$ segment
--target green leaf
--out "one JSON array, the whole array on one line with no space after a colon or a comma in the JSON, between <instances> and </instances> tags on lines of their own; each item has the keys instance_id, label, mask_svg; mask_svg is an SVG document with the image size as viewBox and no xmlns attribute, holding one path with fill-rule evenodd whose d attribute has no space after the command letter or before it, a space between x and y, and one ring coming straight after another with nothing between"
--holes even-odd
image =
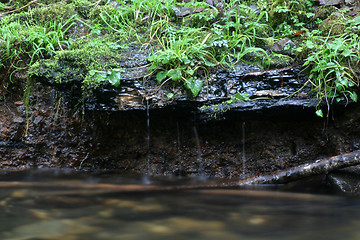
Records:
<instances>
[{"instance_id":1,"label":"green leaf","mask_svg":"<svg viewBox=\"0 0 360 240\"><path fill-rule=\"evenodd\" d=\"M358 98L358 95L354 92L350 92L349 94L351 99L355 102L357 102Z\"/></svg>"},{"instance_id":2,"label":"green leaf","mask_svg":"<svg viewBox=\"0 0 360 240\"><path fill-rule=\"evenodd\" d=\"M350 56L352 52L351 51L350 49L345 49L342 53L343 56L346 57Z\"/></svg>"},{"instance_id":3,"label":"green leaf","mask_svg":"<svg viewBox=\"0 0 360 240\"><path fill-rule=\"evenodd\" d=\"M212 67L217 65L209 61L205 60L204 59L204 64L209 67Z\"/></svg>"},{"instance_id":4,"label":"green leaf","mask_svg":"<svg viewBox=\"0 0 360 240\"><path fill-rule=\"evenodd\" d=\"M111 71L111 73L109 76L108 75L106 80L108 80L112 85L116 87L120 85L120 81L121 75L120 71Z\"/></svg>"},{"instance_id":5,"label":"green leaf","mask_svg":"<svg viewBox=\"0 0 360 240\"><path fill-rule=\"evenodd\" d=\"M106 81L107 77L107 73L103 71L97 71L96 80L98 82Z\"/></svg>"},{"instance_id":6,"label":"green leaf","mask_svg":"<svg viewBox=\"0 0 360 240\"><path fill-rule=\"evenodd\" d=\"M315 46L313 42L308 40L306 43L306 47L310 49L316 48L315 47Z\"/></svg>"},{"instance_id":7,"label":"green leaf","mask_svg":"<svg viewBox=\"0 0 360 240\"><path fill-rule=\"evenodd\" d=\"M170 100L171 99L174 97L174 94L172 93L168 93L167 96Z\"/></svg>"},{"instance_id":8,"label":"green leaf","mask_svg":"<svg viewBox=\"0 0 360 240\"><path fill-rule=\"evenodd\" d=\"M339 81L343 86L348 87L348 84L349 82L347 77L343 77L339 76L340 77L337 76L337 77ZM339 75L340 75L340 73L338 74L338 73L337 71L337 75Z\"/></svg>"},{"instance_id":9,"label":"green leaf","mask_svg":"<svg viewBox=\"0 0 360 240\"><path fill-rule=\"evenodd\" d=\"M236 100L241 101L249 101L250 99L248 94L242 94L238 92L238 94L237 92L234 96L235 99L236 97Z\"/></svg>"},{"instance_id":10,"label":"green leaf","mask_svg":"<svg viewBox=\"0 0 360 240\"><path fill-rule=\"evenodd\" d=\"M203 84L202 80L198 79L194 77L191 77L184 83L187 88L191 91L195 98L198 94L202 89Z\"/></svg>"},{"instance_id":11,"label":"green leaf","mask_svg":"<svg viewBox=\"0 0 360 240\"><path fill-rule=\"evenodd\" d=\"M167 76L169 76L173 81L177 81L177 80L181 79L182 74L180 69L172 69L167 72Z\"/></svg>"},{"instance_id":12,"label":"green leaf","mask_svg":"<svg viewBox=\"0 0 360 240\"><path fill-rule=\"evenodd\" d=\"M355 18L351 21L347 21L354 25L356 25L360 24L360 16L359 16Z\"/></svg>"},{"instance_id":13,"label":"green leaf","mask_svg":"<svg viewBox=\"0 0 360 240\"><path fill-rule=\"evenodd\" d=\"M159 82L157 83L161 83L167 76L168 71L161 71L156 74L156 80Z\"/></svg>"},{"instance_id":14,"label":"green leaf","mask_svg":"<svg viewBox=\"0 0 360 240\"><path fill-rule=\"evenodd\" d=\"M317 116L322 117L323 117L323 113L321 109L320 109L315 112Z\"/></svg>"},{"instance_id":15,"label":"green leaf","mask_svg":"<svg viewBox=\"0 0 360 240\"><path fill-rule=\"evenodd\" d=\"M188 69L184 71L187 73L187 74L192 76L194 74L195 70L193 69Z\"/></svg>"},{"instance_id":16,"label":"green leaf","mask_svg":"<svg viewBox=\"0 0 360 240\"><path fill-rule=\"evenodd\" d=\"M191 62L187 56L186 55L182 57L182 60L185 65L192 63Z\"/></svg>"}]
</instances>

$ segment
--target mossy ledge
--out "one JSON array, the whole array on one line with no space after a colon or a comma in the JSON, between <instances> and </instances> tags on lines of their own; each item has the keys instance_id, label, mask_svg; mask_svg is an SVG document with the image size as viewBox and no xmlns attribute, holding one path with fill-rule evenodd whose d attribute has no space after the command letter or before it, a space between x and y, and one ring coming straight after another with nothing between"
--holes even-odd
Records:
<instances>
[{"instance_id":1,"label":"mossy ledge","mask_svg":"<svg viewBox=\"0 0 360 240\"><path fill-rule=\"evenodd\" d=\"M0 5L0 65L3 76L2 87L17 80L12 78L19 72L26 74L29 79L52 85L61 90L76 95L75 99L82 101L92 98L99 88L110 89L118 93L114 100L118 105L118 109L129 109L138 104L145 106L145 102L161 107L176 102L187 100L196 100L202 104L219 103L231 99L237 94L250 94L251 100L261 97L259 91L272 99L287 98L300 98L316 96L319 102L356 101L359 82L359 32L360 26L359 3L334 6L318 6L311 0L287 1L221 1L181 1L169 0L161 2L148 0L118 1L78 0L58 1L39 0L30 2L26 1L8 1ZM287 67L293 67L301 72L303 78L297 78L297 88L292 86L293 93L278 94L274 88L252 90L251 86L240 88L235 91L230 87L224 88L236 80L224 81L221 74L225 71L228 76L237 75L237 81L241 81L243 77L268 74L269 68L282 73ZM125 100L125 96L135 99L136 105L126 105L134 100ZM243 70L236 72L239 66L243 66ZM244 71L252 68L253 64L254 72ZM281 73L278 79L283 78Z\"/></svg>"}]
</instances>

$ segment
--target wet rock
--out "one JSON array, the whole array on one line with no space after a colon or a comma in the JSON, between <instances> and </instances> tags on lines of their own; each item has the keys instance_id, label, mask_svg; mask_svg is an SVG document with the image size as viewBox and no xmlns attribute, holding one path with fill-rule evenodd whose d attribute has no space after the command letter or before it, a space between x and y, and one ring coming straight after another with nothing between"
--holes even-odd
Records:
<instances>
[{"instance_id":1,"label":"wet rock","mask_svg":"<svg viewBox=\"0 0 360 240\"><path fill-rule=\"evenodd\" d=\"M23 123L24 122L24 118L20 117L17 117L13 119L13 122L16 123Z\"/></svg>"},{"instance_id":2,"label":"wet rock","mask_svg":"<svg viewBox=\"0 0 360 240\"><path fill-rule=\"evenodd\" d=\"M195 8L191 7L183 7L177 6L173 8L174 11L176 16L179 17L184 17L189 15L195 12ZM202 10L204 9L203 7Z\"/></svg>"},{"instance_id":3,"label":"wet rock","mask_svg":"<svg viewBox=\"0 0 360 240\"><path fill-rule=\"evenodd\" d=\"M330 173L327 177L329 183L333 188L338 190L339 191L344 193L355 194L359 194L360 192L360 170L358 166L357 168L357 172L355 173L353 172L339 171L332 173Z\"/></svg>"},{"instance_id":4,"label":"wet rock","mask_svg":"<svg viewBox=\"0 0 360 240\"><path fill-rule=\"evenodd\" d=\"M114 6L116 8L120 7L120 3L116 1L111 1L107 4L110 4Z\"/></svg>"},{"instance_id":5,"label":"wet rock","mask_svg":"<svg viewBox=\"0 0 360 240\"><path fill-rule=\"evenodd\" d=\"M288 55L292 55L292 53L295 49L296 47L295 43L288 38L284 38L275 43L270 49L270 50L274 52L283 54Z\"/></svg>"},{"instance_id":6,"label":"wet rock","mask_svg":"<svg viewBox=\"0 0 360 240\"><path fill-rule=\"evenodd\" d=\"M207 107L201 107L200 111L210 117L210 119L217 118L224 114L230 114L233 112L240 112L248 115L243 116L281 116L295 114L295 115L300 112L304 115L313 113L314 109L318 104L318 101L315 99L308 99L286 100L282 99L282 100L271 99L264 101L262 100L246 102L226 103L211 106ZM267 94L263 96L271 96ZM206 120L206 118L203 119Z\"/></svg>"},{"instance_id":7,"label":"wet rock","mask_svg":"<svg viewBox=\"0 0 360 240\"><path fill-rule=\"evenodd\" d=\"M333 6L338 5L351 4L355 3L355 0L319 0L319 4L322 5Z\"/></svg>"},{"instance_id":8,"label":"wet rock","mask_svg":"<svg viewBox=\"0 0 360 240\"><path fill-rule=\"evenodd\" d=\"M351 4L355 3L355 0L345 0L346 5L347 4Z\"/></svg>"},{"instance_id":9,"label":"wet rock","mask_svg":"<svg viewBox=\"0 0 360 240\"><path fill-rule=\"evenodd\" d=\"M298 92L290 98L284 99L281 103L277 103L272 99L278 99L290 96L305 83L306 79L301 72L301 68L297 67L289 67L267 70L262 70L255 66L243 64L238 64L234 70L222 70L214 71L208 79L204 79L207 83L196 98L193 97L186 92L181 85L174 85L170 88L164 87L160 88L153 82L146 82L144 85L142 80L132 79L125 79L121 80L120 87L115 88L108 83L94 92L94 96L85 105L90 109L96 109L110 111L116 111L140 109L145 110L148 104L151 109L162 108L169 106L179 106L177 107L192 106L193 110L198 107L220 103L228 99L236 93L244 94L252 99L263 98L263 102L267 102L267 106L277 104L273 107L284 106L288 102L290 106L299 105L301 102L294 104L293 100L306 99L312 98L306 93L310 90L306 86L302 91ZM171 100L166 96L170 93L175 93ZM252 111L247 106L246 111ZM311 105L304 105L305 109ZM262 107L258 107L257 111L262 109ZM255 106L258 103L251 103ZM314 107L313 103L310 107Z\"/></svg>"}]
</instances>

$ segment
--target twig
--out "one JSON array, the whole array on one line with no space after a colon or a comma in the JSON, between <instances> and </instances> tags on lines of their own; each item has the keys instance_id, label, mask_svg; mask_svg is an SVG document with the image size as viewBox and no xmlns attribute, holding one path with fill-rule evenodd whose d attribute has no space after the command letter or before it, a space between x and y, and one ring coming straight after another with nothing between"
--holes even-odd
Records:
<instances>
[{"instance_id":1,"label":"twig","mask_svg":"<svg viewBox=\"0 0 360 240\"><path fill-rule=\"evenodd\" d=\"M294 65L287 67L279 69L272 69L266 70L255 72L251 72L244 75L241 79L242 79L249 76L259 76L276 71L277 72L281 72L286 71L292 69L297 65L295 63Z\"/></svg>"},{"instance_id":2,"label":"twig","mask_svg":"<svg viewBox=\"0 0 360 240\"><path fill-rule=\"evenodd\" d=\"M34 3L38 1L39 0L34 0L30 2L22 7L19 8L14 10L3 13L0 15L5 14L9 14L23 9Z\"/></svg>"},{"instance_id":3,"label":"twig","mask_svg":"<svg viewBox=\"0 0 360 240\"><path fill-rule=\"evenodd\" d=\"M63 3L68 1L70 0L65 0L51 4L47 5L47 6L51 6Z\"/></svg>"},{"instance_id":4,"label":"twig","mask_svg":"<svg viewBox=\"0 0 360 240\"><path fill-rule=\"evenodd\" d=\"M88 152L87 154L81 162L79 166L79 169L83 168L82 167L82 165L87 158L88 158L89 154Z\"/></svg>"},{"instance_id":5,"label":"twig","mask_svg":"<svg viewBox=\"0 0 360 240\"><path fill-rule=\"evenodd\" d=\"M95 5L96 8L100 3L102 0L99 0L99 1L89 6Z\"/></svg>"}]
</instances>

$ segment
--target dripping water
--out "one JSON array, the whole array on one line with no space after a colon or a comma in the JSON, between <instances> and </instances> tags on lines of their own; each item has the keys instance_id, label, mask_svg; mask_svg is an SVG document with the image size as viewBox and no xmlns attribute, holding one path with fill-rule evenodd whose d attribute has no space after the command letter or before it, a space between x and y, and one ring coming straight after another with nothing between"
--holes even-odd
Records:
<instances>
[{"instance_id":1,"label":"dripping water","mask_svg":"<svg viewBox=\"0 0 360 240\"><path fill-rule=\"evenodd\" d=\"M245 121L243 121L242 126L242 158L243 170L243 174L245 177L246 166L246 162L245 147Z\"/></svg>"},{"instance_id":2,"label":"dripping water","mask_svg":"<svg viewBox=\"0 0 360 240\"><path fill-rule=\"evenodd\" d=\"M147 99L146 104L146 121L147 133L146 142L147 150L145 166L145 172L143 178L143 184L149 184L151 183L149 179L150 161L150 117L149 106L149 102Z\"/></svg>"},{"instance_id":3,"label":"dripping water","mask_svg":"<svg viewBox=\"0 0 360 240\"><path fill-rule=\"evenodd\" d=\"M198 176L202 179L204 179L205 178L203 162L202 161L202 157L200 145L199 137L196 126L194 124L193 129L194 133L196 142L198 156L197 157L197 161L199 162L198 171Z\"/></svg>"}]
</instances>

